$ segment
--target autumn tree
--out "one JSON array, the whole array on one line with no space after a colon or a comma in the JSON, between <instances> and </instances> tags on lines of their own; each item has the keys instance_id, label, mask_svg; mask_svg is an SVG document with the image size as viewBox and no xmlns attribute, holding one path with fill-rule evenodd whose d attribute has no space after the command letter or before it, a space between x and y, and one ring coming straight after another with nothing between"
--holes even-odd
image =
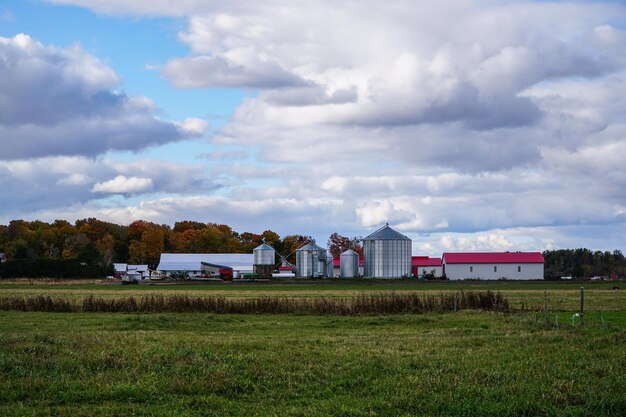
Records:
<instances>
[{"instance_id":1,"label":"autumn tree","mask_svg":"<svg viewBox=\"0 0 626 417\"><path fill-rule=\"evenodd\" d=\"M297 235L290 235L285 237L279 242L275 246L276 251L282 256L285 256L290 263L295 263L295 251L302 246L307 243L313 240L311 236Z\"/></svg>"},{"instance_id":2,"label":"autumn tree","mask_svg":"<svg viewBox=\"0 0 626 417\"><path fill-rule=\"evenodd\" d=\"M175 232L181 233L187 230L199 230L203 229L207 227L206 224L200 222L192 221L177 221L179 222L175 222L173 230Z\"/></svg>"},{"instance_id":3,"label":"autumn tree","mask_svg":"<svg viewBox=\"0 0 626 417\"><path fill-rule=\"evenodd\" d=\"M334 257L338 256L345 251L349 249L354 251L361 255L363 254L363 249L361 243L360 244L361 238L359 237L355 237L351 238L344 236L340 235L335 232L329 238L327 244L332 255Z\"/></svg>"},{"instance_id":4,"label":"autumn tree","mask_svg":"<svg viewBox=\"0 0 626 417\"><path fill-rule=\"evenodd\" d=\"M150 228L143 233L141 240L143 245L145 262L149 265L154 268L157 266L161 254L164 250L164 246L165 232L160 228Z\"/></svg>"}]
</instances>

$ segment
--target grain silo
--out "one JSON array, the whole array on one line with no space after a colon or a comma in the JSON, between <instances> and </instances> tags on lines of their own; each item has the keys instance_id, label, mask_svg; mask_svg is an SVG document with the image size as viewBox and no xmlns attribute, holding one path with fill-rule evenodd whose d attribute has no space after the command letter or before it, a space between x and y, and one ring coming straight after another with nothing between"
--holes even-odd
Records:
<instances>
[{"instance_id":1,"label":"grain silo","mask_svg":"<svg viewBox=\"0 0 626 417\"><path fill-rule=\"evenodd\" d=\"M275 267L276 262L275 259L275 250L271 246L264 242L257 247L253 249L253 267L254 273L258 274L259 277L271 277Z\"/></svg>"},{"instance_id":2,"label":"grain silo","mask_svg":"<svg viewBox=\"0 0 626 417\"><path fill-rule=\"evenodd\" d=\"M332 254L328 251L326 257L326 269L327 271L326 276L330 278L334 278L334 269L333 258Z\"/></svg>"},{"instance_id":3,"label":"grain silo","mask_svg":"<svg viewBox=\"0 0 626 417\"><path fill-rule=\"evenodd\" d=\"M323 277L327 275L327 268L326 264L327 258L326 250L316 245L314 241L312 241L296 250L296 277Z\"/></svg>"},{"instance_id":4,"label":"grain silo","mask_svg":"<svg viewBox=\"0 0 626 417\"><path fill-rule=\"evenodd\" d=\"M359 276L359 254L352 250L348 249L340 255L340 274L341 278L354 278Z\"/></svg>"},{"instance_id":5,"label":"grain silo","mask_svg":"<svg viewBox=\"0 0 626 417\"><path fill-rule=\"evenodd\" d=\"M411 239L394 230L387 223L385 226L363 239L364 253L364 276L375 278L398 278L410 276L411 272L412 250L412 243Z\"/></svg>"}]
</instances>

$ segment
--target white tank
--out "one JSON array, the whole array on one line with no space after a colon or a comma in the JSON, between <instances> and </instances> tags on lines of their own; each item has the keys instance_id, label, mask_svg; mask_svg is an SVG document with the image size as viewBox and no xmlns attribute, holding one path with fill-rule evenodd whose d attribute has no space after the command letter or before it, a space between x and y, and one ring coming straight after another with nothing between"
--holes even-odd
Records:
<instances>
[{"instance_id":1,"label":"white tank","mask_svg":"<svg viewBox=\"0 0 626 417\"><path fill-rule=\"evenodd\" d=\"M253 250L253 265L275 265L275 250L269 245L264 242Z\"/></svg>"},{"instance_id":2,"label":"white tank","mask_svg":"<svg viewBox=\"0 0 626 417\"><path fill-rule=\"evenodd\" d=\"M340 255L340 276L343 278L353 278L358 277L359 267L359 254L352 250L348 249Z\"/></svg>"}]
</instances>

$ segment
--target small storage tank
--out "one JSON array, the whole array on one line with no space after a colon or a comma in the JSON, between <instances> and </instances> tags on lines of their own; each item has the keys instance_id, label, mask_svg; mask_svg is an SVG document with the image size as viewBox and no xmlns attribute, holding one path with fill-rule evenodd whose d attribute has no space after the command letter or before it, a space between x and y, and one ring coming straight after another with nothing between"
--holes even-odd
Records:
<instances>
[{"instance_id":1,"label":"small storage tank","mask_svg":"<svg viewBox=\"0 0 626 417\"><path fill-rule=\"evenodd\" d=\"M327 272L326 276L330 278L334 278L334 271L333 258L332 254L328 251L327 253L326 260L326 264Z\"/></svg>"},{"instance_id":2,"label":"small storage tank","mask_svg":"<svg viewBox=\"0 0 626 417\"><path fill-rule=\"evenodd\" d=\"M275 263L275 250L271 246L264 242L253 250L253 272L257 274L260 277L271 277L274 270Z\"/></svg>"},{"instance_id":3,"label":"small storage tank","mask_svg":"<svg viewBox=\"0 0 626 417\"><path fill-rule=\"evenodd\" d=\"M314 241L312 241L296 250L296 277L322 277L327 275L326 260L327 257L326 250L316 245Z\"/></svg>"},{"instance_id":4,"label":"small storage tank","mask_svg":"<svg viewBox=\"0 0 626 417\"><path fill-rule=\"evenodd\" d=\"M353 278L358 277L359 273L359 254L352 250L348 249L340 255L340 274L341 278Z\"/></svg>"},{"instance_id":5,"label":"small storage tank","mask_svg":"<svg viewBox=\"0 0 626 417\"><path fill-rule=\"evenodd\" d=\"M387 278L396 278L407 277L411 275L412 247L412 243L411 239L394 230L388 224L365 238L363 242L364 250L364 276L368 277Z\"/></svg>"}]
</instances>

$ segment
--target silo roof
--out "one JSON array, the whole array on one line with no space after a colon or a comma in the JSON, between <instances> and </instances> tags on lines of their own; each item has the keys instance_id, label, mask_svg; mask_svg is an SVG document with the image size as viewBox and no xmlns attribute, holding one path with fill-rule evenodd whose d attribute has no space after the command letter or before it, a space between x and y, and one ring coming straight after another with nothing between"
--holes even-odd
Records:
<instances>
[{"instance_id":1,"label":"silo roof","mask_svg":"<svg viewBox=\"0 0 626 417\"><path fill-rule=\"evenodd\" d=\"M387 225L382 228L376 231L363 239L364 240L412 240L404 235L396 231Z\"/></svg>"},{"instance_id":2,"label":"silo roof","mask_svg":"<svg viewBox=\"0 0 626 417\"><path fill-rule=\"evenodd\" d=\"M255 248L254 247L255 252L257 250L275 250L271 246L264 242L262 244Z\"/></svg>"},{"instance_id":3,"label":"silo roof","mask_svg":"<svg viewBox=\"0 0 626 417\"><path fill-rule=\"evenodd\" d=\"M296 250L299 251L323 251L326 250L322 248L317 245L313 242L310 242Z\"/></svg>"},{"instance_id":4,"label":"silo roof","mask_svg":"<svg viewBox=\"0 0 626 417\"><path fill-rule=\"evenodd\" d=\"M347 250L340 254L342 255L346 255L359 256L356 252L350 249L347 249Z\"/></svg>"}]
</instances>

